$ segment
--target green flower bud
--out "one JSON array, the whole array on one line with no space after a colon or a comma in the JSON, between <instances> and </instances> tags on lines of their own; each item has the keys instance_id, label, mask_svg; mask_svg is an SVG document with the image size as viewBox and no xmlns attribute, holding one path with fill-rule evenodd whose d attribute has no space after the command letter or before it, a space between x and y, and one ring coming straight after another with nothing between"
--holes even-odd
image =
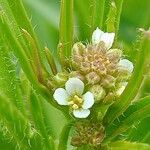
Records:
<instances>
[{"instance_id":1,"label":"green flower bud","mask_svg":"<svg viewBox=\"0 0 150 150\"><path fill-rule=\"evenodd\" d=\"M104 89L99 85L95 85L91 87L90 90L94 95L94 98L95 102L100 102L106 95L106 93Z\"/></svg>"},{"instance_id":2,"label":"green flower bud","mask_svg":"<svg viewBox=\"0 0 150 150\"><path fill-rule=\"evenodd\" d=\"M73 55L82 55L83 53L84 48L85 50L85 46L80 42L78 42L74 44L72 50Z\"/></svg>"},{"instance_id":3,"label":"green flower bud","mask_svg":"<svg viewBox=\"0 0 150 150\"><path fill-rule=\"evenodd\" d=\"M83 81L85 80L85 78L82 74L81 75L79 71L73 71L69 74L69 78L76 77Z\"/></svg>"},{"instance_id":4,"label":"green flower bud","mask_svg":"<svg viewBox=\"0 0 150 150\"><path fill-rule=\"evenodd\" d=\"M69 74L66 72L59 72L61 73L57 73L53 78L54 83L55 81L56 86L60 87L64 86L66 82L68 79Z\"/></svg>"},{"instance_id":5,"label":"green flower bud","mask_svg":"<svg viewBox=\"0 0 150 150\"><path fill-rule=\"evenodd\" d=\"M109 92L103 101L103 103L108 104L110 104L116 100L116 98L115 93Z\"/></svg>"},{"instance_id":6,"label":"green flower bud","mask_svg":"<svg viewBox=\"0 0 150 150\"><path fill-rule=\"evenodd\" d=\"M102 86L106 88L111 88L115 87L115 83L116 79L112 76L110 75L106 75L106 76L102 81Z\"/></svg>"}]
</instances>

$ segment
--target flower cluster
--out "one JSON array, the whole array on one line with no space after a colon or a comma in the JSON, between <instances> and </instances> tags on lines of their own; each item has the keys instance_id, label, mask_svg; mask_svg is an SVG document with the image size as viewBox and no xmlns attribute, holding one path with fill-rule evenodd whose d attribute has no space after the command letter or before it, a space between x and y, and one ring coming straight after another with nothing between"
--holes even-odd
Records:
<instances>
[{"instance_id":1,"label":"flower cluster","mask_svg":"<svg viewBox=\"0 0 150 150\"><path fill-rule=\"evenodd\" d=\"M81 43L75 43L73 47L72 58L72 64L73 68L77 73L80 78L85 82L90 85L90 89L89 90L94 93L95 93L95 99L96 101L100 101L100 100L110 96L111 95L114 97L120 95L127 84L127 81L133 70L133 65L130 61L126 59L122 59L122 50L118 49L110 49L112 46L114 40L115 34L113 33L105 33L99 29L98 28L93 32L92 39L92 43L86 46Z\"/></svg>"},{"instance_id":2,"label":"flower cluster","mask_svg":"<svg viewBox=\"0 0 150 150\"><path fill-rule=\"evenodd\" d=\"M71 111L76 118L87 118L90 113L90 108L94 105L92 104L100 102L107 103L112 103L115 99L115 97L120 96L124 90L128 82L128 80L133 70L133 63L126 59L123 59L122 50L118 49L111 48L114 41L115 33L105 33L98 28L93 32L92 39L92 43L85 46L81 42L75 43L72 49L71 64L71 68L68 68L69 72L65 73L61 73L57 74L54 78L57 82L58 88L56 88L53 96L59 105L68 105ZM66 88L60 88L64 86Z\"/></svg>"},{"instance_id":3,"label":"flower cluster","mask_svg":"<svg viewBox=\"0 0 150 150\"><path fill-rule=\"evenodd\" d=\"M85 144L86 145L94 146L95 147L101 144L101 143L105 136L105 131L103 126L102 125L102 124L94 122L86 121L84 122L77 122L75 126L75 135L72 137L71 142L72 145L78 147Z\"/></svg>"}]
</instances>

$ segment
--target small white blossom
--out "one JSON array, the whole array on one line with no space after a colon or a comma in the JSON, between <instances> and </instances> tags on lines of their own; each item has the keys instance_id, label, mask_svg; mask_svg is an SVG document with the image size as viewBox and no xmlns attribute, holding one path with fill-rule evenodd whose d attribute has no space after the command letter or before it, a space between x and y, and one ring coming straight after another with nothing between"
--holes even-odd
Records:
<instances>
[{"instance_id":1,"label":"small white blossom","mask_svg":"<svg viewBox=\"0 0 150 150\"><path fill-rule=\"evenodd\" d=\"M80 79L76 78L71 78L66 82L65 86L65 90L64 88L60 88L56 89L53 96L55 100L56 100L59 105L69 105L71 108L73 112L73 115L77 118L87 118L89 116L90 112L89 108L91 108L93 106L94 102L94 95L90 92L89 91L84 94L83 95L84 88L84 84Z\"/></svg>"},{"instance_id":2,"label":"small white blossom","mask_svg":"<svg viewBox=\"0 0 150 150\"><path fill-rule=\"evenodd\" d=\"M134 68L133 63L130 61L126 59L121 59L118 64L119 66L129 71L129 73L133 73L132 72Z\"/></svg>"},{"instance_id":3,"label":"small white blossom","mask_svg":"<svg viewBox=\"0 0 150 150\"><path fill-rule=\"evenodd\" d=\"M102 41L103 42L104 42L107 49L110 49L111 48L114 41L115 33L105 33L102 31L97 27L95 31L93 32L92 37L92 42L93 44L97 44Z\"/></svg>"}]
</instances>

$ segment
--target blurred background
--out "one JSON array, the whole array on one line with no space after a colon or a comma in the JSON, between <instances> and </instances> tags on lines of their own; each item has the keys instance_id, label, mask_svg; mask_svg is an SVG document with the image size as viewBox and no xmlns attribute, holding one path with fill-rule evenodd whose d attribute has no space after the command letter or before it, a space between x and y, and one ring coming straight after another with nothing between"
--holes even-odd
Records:
<instances>
[{"instance_id":1,"label":"blurred background","mask_svg":"<svg viewBox=\"0 0 150 150\"><path fill-rule=\"evenodd\" d=\"M42 45L42 46L46 45L50 47L53 50L55 50L57 46L58 42L58 32L59 24L60 4L60 0L23 0L24 3L27 11L28 11L28 15L31 19L39 38ZM123 9L121 17L121 22L119 32L119 39L120 41L124 41L124 43L129 45L132 44L136 37L136 32L137 28L142 28L140 27L147 29L150 27L150 0L124 0ZM74 15L75 21L74 29L75 31L75 38L81 40L86 40L87 36L86 38L85 28L88 28L88 22L86 22L86 17L89 17L88 13L90 13L87 8L91 0L75 0L75 17ZM84 21L85 21L82 25L80 23ZM106 2L108 1L110 0L106 0Z\"/></svg>"}]
</instances>

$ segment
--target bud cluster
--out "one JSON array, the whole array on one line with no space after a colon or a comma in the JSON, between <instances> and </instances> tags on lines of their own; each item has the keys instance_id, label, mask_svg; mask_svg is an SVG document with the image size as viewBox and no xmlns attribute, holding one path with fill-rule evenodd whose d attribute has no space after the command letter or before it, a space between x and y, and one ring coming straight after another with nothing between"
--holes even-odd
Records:
<instances>
[{"instance_id":1,"label":"bud cluster","mask_svg":"<svg viewBox=\"0 0 150 150\"><path fill-rule=\"evenodd\" d=\"M105 135L104 126L103 128L102 124L97 123L88 121L85 121L81 122L77 122L75 126L75 134L72 138L71 140L71 144L74 146L79 147L83 145L88 145L94 147L95 147L101 144L102 140L104 139Z\"/></svg>"},{"instance_id":2,"label":"bud cluster","mask_svg":"<svg viewBox=\"0 0 150 150\"><path fill-rule=\"evenodd\" d=\"M114 98L115 96L115 91L120 84L121 83L127 81L128 78L130 73L124 68L119 66L119 62L122 56L122 51L118 49L107 49L104 42L100 42L97 44L90 44L86 46L81 43L78 43L74 44L72 52L72 65L73 69L77 71L77 73L81 80L84 80L84 82L88 83L89 86L91 91L95 94L96 100L97 101L106 97L108 97L112 94Z\"/></svg>"}]
</instances>

